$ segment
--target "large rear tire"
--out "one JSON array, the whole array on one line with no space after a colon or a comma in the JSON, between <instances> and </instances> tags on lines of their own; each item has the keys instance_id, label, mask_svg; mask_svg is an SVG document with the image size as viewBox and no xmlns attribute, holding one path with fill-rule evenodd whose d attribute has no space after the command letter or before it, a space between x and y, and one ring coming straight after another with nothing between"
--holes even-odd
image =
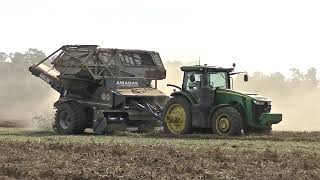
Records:
<instances>
[{"instance_id":1,"label":"large rear tire","mask_svg":"<svg viewBox=\"0 0 320 180\"><path fill-rule=\"evenodd\" d=\"M225 106L227 107L222 107L217 110L216 111L212 117L212 131L217 134L229 136L236 135L241 135L242 127L242 118L240 114L237 109L231 106Z\"/></svg>"},{"instance_id":2,"label":"large rear tire","mask_svg":"<svg viewBox=\"0 0 320 180\"><path fill-rule=\"evenodd\" d=\"M182 97L172 97L167 103L165 107L163 118L164 131L167 133L172 134L178 135L181 134L187 134L192 133L192 119L190 103L184 98Z\"/></svg>"},{"instance_id":3,"label":"large rear tire","mask_svg":"<svg viewBox=\"0 0 320 180\"><path fill-rule=\"evenodd\" d=\"M85 129L87 124L86 119L86 114L83 107L78 103L74 102L65 102L57 106L57 110L55 116L55 118L54 129L57 133L66 135L75 134L79 134L83 133Z\"/></svg>"}]
</instances>

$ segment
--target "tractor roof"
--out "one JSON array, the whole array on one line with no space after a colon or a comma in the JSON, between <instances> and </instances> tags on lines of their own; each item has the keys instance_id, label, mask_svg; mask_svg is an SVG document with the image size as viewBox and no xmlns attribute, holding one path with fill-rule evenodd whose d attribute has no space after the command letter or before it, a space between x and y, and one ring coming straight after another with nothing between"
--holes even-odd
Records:
<instances>
[{"instance_id":1,"label":"tractor roof","mask_svg":"<svg viewBox=\"0 0 320 180\"><path fill-rule=\"evenodd\" d=\"M198 65L194 65L196 66L182 66L180 69L183 71L202 71L206 69L207 71L220 72L231 72L235 69L231 68L225 68L214 66Z\"/></svg>"}]
</instances>

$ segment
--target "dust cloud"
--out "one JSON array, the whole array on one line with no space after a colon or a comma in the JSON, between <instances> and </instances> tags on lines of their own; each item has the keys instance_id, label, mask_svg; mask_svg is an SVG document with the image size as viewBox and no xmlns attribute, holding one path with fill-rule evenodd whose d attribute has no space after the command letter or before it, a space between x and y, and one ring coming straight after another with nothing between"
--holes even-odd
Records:
<instances>
[{"instance_id":1,"label":"dust cloud","mask_svg":"<svg viewBox=\"0 0 320 180\"><path fill-rule=\"evenodd\" d=\"M9 125L14 124L18 127L25 127L33 129L42 129L45 125L46 127L53 122L54 113L55 111L53 108L53 103L59 98L59 94L53 90L48 90L47 94L42 95L37 97L37 93L31 94L24 94L27 96L34 96L30 100L18 99L13 99L6 101L0 101L0 125L5 124ZM44 123L44 120L49 122ZM5 93L1 95L7 95ZM11 94L7 96L12 96ZM38 122L41 120L43 122Z\"/></svg>"},{"instance_id":2,"label":"dust cloud","mask_svg":"<svg viewBox=\"0 0 320 180\"><path fill-rule=\"evenodd\" d=\"M158 88L163 92L168 95L170 95L173 91L176 88L170 87L168 87L167 84L172 84L181 87L182 85L183 73L180 69L180 68L183 64L179 61L168 61L164 63L166 70L166 79L159 81L158 82Z\"/></svg>"},{"instance_id":3,"label":"dust cloud","mask_svg":"<svg viewBox=\"0 0 320 180\"><path fill-rule=\"evenodd\" d=\"M276 94L269 93L271 94L267 95L273 99L273 111L282 113L284 117L283 122L279 123L279 125L275 126L274 130L300 130L309 131L320 130L320 123L319 114L316 113L320 108L319 104L315 103L320 101L320 96L319 92L312 91L310 92L297 92L294 94L286 95L288 96L281 97ZM300 93L307 93L301 95Z\"/></svg>"},{"instance_id":4,"label":"dust cloud","mask_svg":"<svg viewBox=\"0 0 320 180\"><path fill-rule=\"evenodd\" d=\"M34 123L34 117L45 119L45 118L52 119L51 115L55 111L52 109L54 100L57 96L51 87L34 76L28 71L28 67L38 62L46 57L45 53L36 49L31 48L24 53L18 52L13 52L8 54L0 51L0 126L7 126L16 125L20 127L37 125L39 123Z\"/></svg>"},{"instance_id":5,"label":"dust cloud","mask_svg":"<svg viewBox=\"0 0 320 180\"><path fill-rule=\"evenodd\" d=\"M283 113L283 120L278 124L273 126L274 131L275 130L303 131L316 131L320 130L320 121L319 116L316 112L320 109L320 105L316 103L320 101L320 93L319 89L312 89L308 90L304 88L293 88L289 90L282 90L280 86L274 86L273 89L267 89L265 90L261 88L260 83L250 82L249 80L248 85L240 85L243 86L239 89L246 90L251 90L247 87L254 87L255 91L264 96L272 100L272 112L277 113Z\"/></svg>"}]
</instances>

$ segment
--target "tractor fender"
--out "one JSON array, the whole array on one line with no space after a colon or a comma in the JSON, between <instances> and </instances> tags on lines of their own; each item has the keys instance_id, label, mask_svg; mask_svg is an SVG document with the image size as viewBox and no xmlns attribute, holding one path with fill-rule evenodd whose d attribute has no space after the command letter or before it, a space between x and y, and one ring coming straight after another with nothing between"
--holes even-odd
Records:
<instances>
[{"instance_id":1,"label":"tractor fender","mask_svg":"<svg viewBox=\"0 0 320 180\"><path fill-rule=\"evenodd\" d=\"M195 100L194 99L191 95L191 94L185 91L176 91L178 92L174 92L169 95L172 97L182 97L186 99L191 105L195 104Z\"/></svg>"},{"instance_id":2,"label":"tractor fender","mask_svg":"<svg viewBox=\"0 0 320 180\"><path fill-rule=\"evenodd\" d=\"M229 106L233 106L230 104L219 104L221 105L214 106L211 110L209 116L210 120L211 119L216 111L217 110L220 108Z\"/></svg>"}]
</instances>

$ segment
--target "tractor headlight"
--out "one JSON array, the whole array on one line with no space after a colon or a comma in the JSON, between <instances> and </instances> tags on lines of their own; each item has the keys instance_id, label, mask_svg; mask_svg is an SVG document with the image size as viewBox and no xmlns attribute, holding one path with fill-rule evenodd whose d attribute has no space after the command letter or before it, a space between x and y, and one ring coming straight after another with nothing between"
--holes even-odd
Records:
<instances>
[{"instance_id":1,"label":"tractor headlight","mask_svg":"<svg viewBox=\"0 0 320 180\"><path fill-rule=\"evenodd\" d=\"M265 101L253 100L253 102L257 105L271 105L271 101Z\"/></svg>"}]
</instances>

